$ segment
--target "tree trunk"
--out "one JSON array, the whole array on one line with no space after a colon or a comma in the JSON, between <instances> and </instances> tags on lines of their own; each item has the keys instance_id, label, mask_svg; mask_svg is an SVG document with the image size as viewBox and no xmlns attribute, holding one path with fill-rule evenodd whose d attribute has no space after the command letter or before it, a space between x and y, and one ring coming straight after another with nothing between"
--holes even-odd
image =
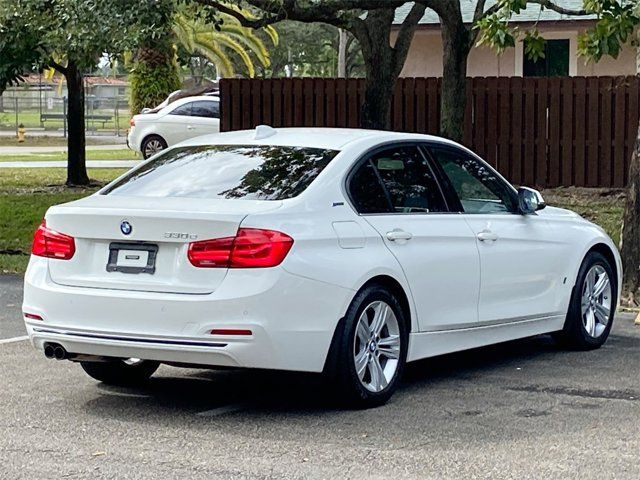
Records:
<instances>
[{"instance_id":1,"label":"tree trunk","mask_svg":"<svg viewBox=\"0 0 640 480\"><path fill-rule=\"evenodd\" d=\"M630 300L636 303L640 303L640 124L631 163L629 173L629 182L623 226L621 253L624 273L623 284L623 288L631 296Z\"/></svg>"},{"instance_id":2,"label":"tree trunk","mask_svg":"<svg viewBox=\"0 0 640 480\"><path fill-rule=\"evenodd\" d=\"M460 22L442 22L443 55L443 70L440 132L442 136L458 142L462 142L464 133L464 121L467 99L467 61L470 50L470 43L469 32L465 27L460 17Z\"/></svg>"},{"instance_id":3,"label":"tree trunk","mask_svg":"<svg viewBox=\"0 0 640 480\"><path fill-rule=\"evenodd\" d=\"M68 121L68 154L67 185L89 185L89 179L86 168L85 145L85 102L83 78L82 74L74 63L70 61L67 66L65 72L68 94L68 107L67 111Z\"/></svg>"},{"instance_id":4,"label":"tree trunk","mask_svg":"<svg viewBox=\"0 0 640 480\"><path fill-rule=\"evenodd\" d=\"M350 31L360 43L366 70L365 97L362 107L360 124L363 128L387 130L391 128L391 104L396 82L405 63L411 42L418 24L419 19L424 15L425 7L415 4L408 16L397 33L394 45L391 45L391 30L395 14L395 9L385 9L369 11L365 19L355 23Z\"/></svg>"},{"instance_id":5,"label":"tree trunk","mask_svg":"<svg viewBox=\"0 0 640 480\"><path fill-rule=\"evenodd\" d=\"M389 130L391 127L391 103L397 78L390 76L382 69L368 73L365 82L365 96L361 111L361 119L360 124L362 128L382 130Z\"/></svg>"}]
</instances>

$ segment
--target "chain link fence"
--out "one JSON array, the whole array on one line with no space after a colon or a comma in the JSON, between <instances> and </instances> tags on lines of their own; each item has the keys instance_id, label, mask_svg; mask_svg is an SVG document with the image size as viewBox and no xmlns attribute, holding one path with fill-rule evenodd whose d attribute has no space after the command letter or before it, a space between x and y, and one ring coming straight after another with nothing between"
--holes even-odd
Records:
<instances>
[{"instance_id":1,"label":"chain link fence","mask_svg":"<svg viewBox=\"0 0 640 480\"><path fill-rule=\"evenodd\" d=\"M16 133L21 124L30 132L40 132L47 135L67 135L67 98L53 95L37 95L32 96L20 94L14 91L7 91L0 98L0 131ZM130 117L128 102L125 96L100 96L86 95L85 100L85 118L87 135L103 135L122 136L126 135Z\"/></svg>"}]
</instances>

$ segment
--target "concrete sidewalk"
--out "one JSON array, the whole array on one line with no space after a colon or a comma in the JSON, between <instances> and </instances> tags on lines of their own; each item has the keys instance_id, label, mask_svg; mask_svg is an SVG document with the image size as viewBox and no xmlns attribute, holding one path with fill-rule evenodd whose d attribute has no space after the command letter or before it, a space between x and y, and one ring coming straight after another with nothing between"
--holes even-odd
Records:
<instances>
[{"instance_id":1,"label":"concrete sidewalk","mask_svg":"<svg viewBox=\"0 0 640 480\"><path fill-rule=\"evenodd\" d=\"M67 161L8 161L6 162L0 162L0 169L3 168L67 168ZM87 168L131 168L139 164L142 160L90 160L86 162Z\"/></svg>"}]
</instances>

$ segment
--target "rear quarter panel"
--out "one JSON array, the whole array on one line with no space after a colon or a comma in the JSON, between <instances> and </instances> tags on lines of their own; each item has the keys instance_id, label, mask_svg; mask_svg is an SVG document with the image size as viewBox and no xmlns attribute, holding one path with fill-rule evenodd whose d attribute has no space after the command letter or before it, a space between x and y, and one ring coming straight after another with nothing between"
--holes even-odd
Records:
<instances>
[{"instance_id":1,"label":"rear quarter panel","mask_svg":"<svg viewBox=\"0 0 640 480\"><path fill-rule=\"evenodd\" d=\"M342 298L336 298L343 316L356 293L370 279L379 275L385 275L394 279L402 286L408 297L412 314L412 331L418 330L413 302L405 277L397 261L386 247L380 235L370 225L355 214L347 204L331 206L321 211L307 211L299 205L292 208L285 207L277 212L247 216L242 223L243 227L267 228L281 231L294 238L294 246L282 265L287 272L298 276L348 289L348 293ZM340 318L335 318L336 325Z\"/></svg>"}]
</instances>

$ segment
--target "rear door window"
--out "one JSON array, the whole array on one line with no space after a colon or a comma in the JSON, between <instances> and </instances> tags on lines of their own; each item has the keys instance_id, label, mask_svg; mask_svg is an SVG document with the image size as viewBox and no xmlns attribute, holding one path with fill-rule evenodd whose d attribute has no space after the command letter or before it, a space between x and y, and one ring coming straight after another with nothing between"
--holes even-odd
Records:
<instances>
[{"instance_id":1,"label":"rear door window","mask_svg":"<svg viewBox=\"0 0 640 480\"><path fill-rule=\"evenodd\" d=\"M191 116L192 116L192 109L194 102L190 102L183 105L179 106L170 112L169 113L170 115Z\"/></svg>"},{"instance_id":2,"label":"rear door window","mask_svg":"<svg viewBox=\"0 0 640 480\"><path fill-rule=\"evenodd\" d=\"M233 146L192 146L175 148L166 151L153 160L145 163L105 188L101 194L152 197L175 197L231 199L283 200L300 195L337 155L338 151L316 148L277 146Z\"/></svg>"},{"instance_id":3,"label":"rear door window","mask_svg":"<svg viewBox=\"0 0 640 480\"><path fill-rule=\"evenodd\" d=\"M192 111L191 115L196 117L213 118L219 118L219 103L215 101L197 101L193 103Z\"/></svg>"},{"instance_id":4,"label":"rear door window","mask_svg":"<svg viewBox=\"0 0 640 480\"><path fill-rule=\"evenodd\" d=\"M416 146L400 146L383 150L372 155L359 169L353 176L350 185L350 194L357 210L361 213L435 213L448 211L443 195L436 179L426 159Z\"/></svg>"}]
</instances>

